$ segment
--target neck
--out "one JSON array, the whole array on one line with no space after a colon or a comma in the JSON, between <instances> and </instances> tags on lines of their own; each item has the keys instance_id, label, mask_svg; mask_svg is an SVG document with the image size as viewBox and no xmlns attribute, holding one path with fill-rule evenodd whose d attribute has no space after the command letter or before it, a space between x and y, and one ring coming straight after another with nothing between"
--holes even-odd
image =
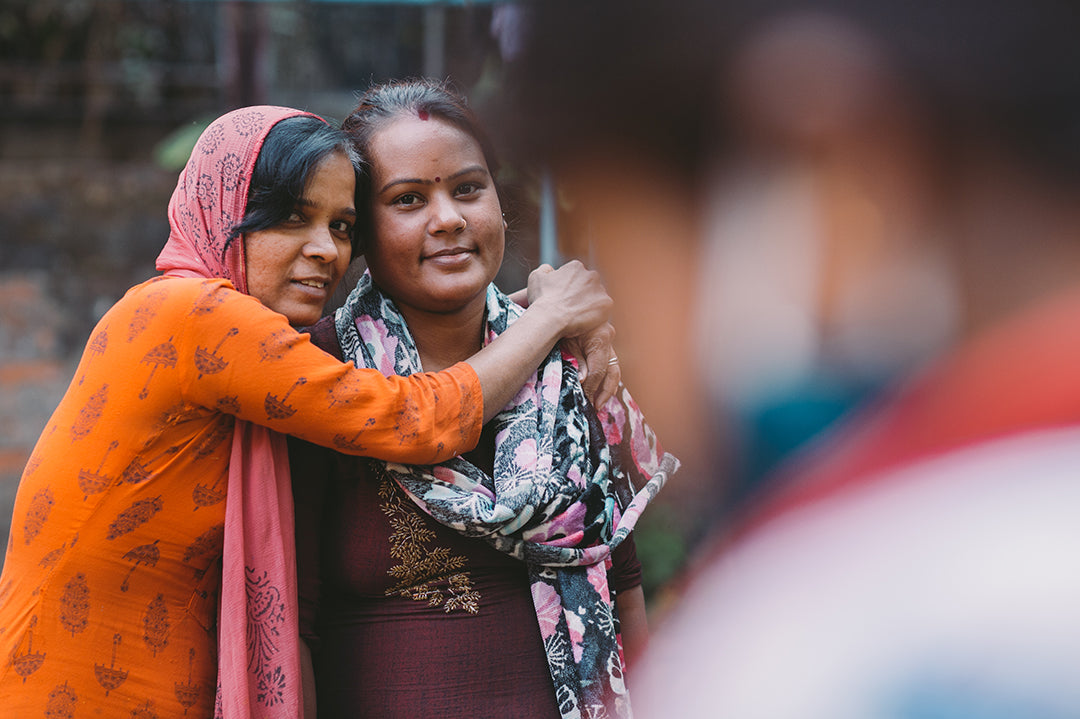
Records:
<instances>
[{"instance_id":1,"label":"neck","mask_svg":"<svg viewBox=\"0 0 1080 719\"><path fill-rule=\"evenodd\" d=\"M440 371L472 356L482 348L484 342L485 306L482 301L466 309L451 313L434 313L405 307L401 310L417 348L424 371Z\"/></svg>"}]
</instances>

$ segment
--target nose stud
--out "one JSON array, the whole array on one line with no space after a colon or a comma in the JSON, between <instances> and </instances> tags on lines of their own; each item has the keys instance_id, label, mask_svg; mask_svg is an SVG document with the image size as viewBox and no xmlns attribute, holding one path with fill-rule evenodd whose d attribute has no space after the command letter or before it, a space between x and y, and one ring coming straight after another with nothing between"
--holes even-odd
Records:
<instances>
[{"instance_id":1,"label":"nose stud","mask_svg":"<svg viewBox=\"0 0 1080 719\"><path fill-rule=\"evenodd\" d=\"M456 230L460 231L464 231L466 229L467 225L467 221L463 217L461 226Z\"/></svg>"}]
</instances>

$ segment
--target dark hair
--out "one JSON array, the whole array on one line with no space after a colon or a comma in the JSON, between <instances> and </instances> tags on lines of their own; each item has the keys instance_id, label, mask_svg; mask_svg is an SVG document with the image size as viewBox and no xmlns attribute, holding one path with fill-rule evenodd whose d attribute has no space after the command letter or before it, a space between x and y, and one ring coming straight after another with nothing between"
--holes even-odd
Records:
<instances>
[{"instance_id":1,"label":"dark hair","mask_svg":"<svg viewBox=\"0 0 1080 719\"><path fill-rule=\"evenodd\" d=\"M370 155L370 143L374 134L396 118L404 116L435 117L453 125L476 140L482 151L490 172L494 175L498 168L498 162L488 137L463 95L448 81L420 78L385 82L371 86L360 98L356 107L343 122L342 128L349 136L366 163Z\"/></svg>"},{"instance_id":2,"label":"dark hair","mask_svg":"<svg viewBox=\"0 0 1080 719\"><path fill-rule=\"evenodd\" d=\"M579 162L583 154L631 153L655 159L691 174L697 171L706 146L723 145L725 129L715 114L715 94L723 58L729 50L729 2L702 0L659 2L652 0L527 0L518 4L527 14L519 53L508 66L495 124L498 140L526 165L558 168L564 161Z\"/></svg>"},{"instance_id":3,"label":"dark hair","mask_svg":"<svg viewBox=\"0 0 1080 719\"><path fill-rule=\"evenodd\" d=\"M1073 0L941 0L923 5L907 3L859 3L852 0L831 0L844 16L862 24L891 51L900 69L918 91L944 148L964 144L1003 151L1032 168L1061 180L1080 180L1080 42L1080 6Z\"/></svg>"},{"instance_id":4,"label":"dark hair","mask_svg":"<svg viewBox=\"0 0 1080 719\"><path fill-rule=\"evenodd\" d=\"M241 235L275 227L286 220L302 196L312 173L327 156L337 151L348 157L354 168L358 188L362 172L360 160L349 138L340 130L315 117L297 116L279 121L267 134L253 169L246 208L242 221L231 230L226 246ZM358 235L354 229L352 243L355 253Z\"/></svg>"},{"instance_id":5,"label":"dark hair","mask_svg":"<svg viewBox=\"0 0 1080 719\"><path fill-rule=\"evenodd\" d=\"M1076 0L939 0L913 3L906 0L685 0L669 3L641 0L526 0L520 5L530 13L523 46L504 93L510 100L504 121L495 126L513 131L512 142L529 161L553 162L609 142L619 150L653 154L685 168L695 168L704 148L723 148L728 109L721 94L731 50L767 19L798 11L831 13L859 26L881 44L926 111L944 149L975 140L1012 152L1016 158L1046 170L1080 176L1080 7Z\"/></svg>"}]
</instances>

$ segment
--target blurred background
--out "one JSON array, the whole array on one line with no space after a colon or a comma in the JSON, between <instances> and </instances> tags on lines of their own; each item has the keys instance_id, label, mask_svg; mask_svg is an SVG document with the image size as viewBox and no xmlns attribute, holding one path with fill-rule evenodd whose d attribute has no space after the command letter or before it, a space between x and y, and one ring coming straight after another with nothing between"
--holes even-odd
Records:
<instances>
[{"instance_id":1,"label":"blurred background","mask_svg":"<svg viewBox=\"0 0 1080 719\"><path fill-rule=\"evenodd\" d=\"M0 541L6 541L17 483L37 437L67 385L94 323L128 288L154 274L154 261L169 233L165 210L179 171L205 124L233 107L262 103L300 107L336 122L352 109L357 93L374 81L423 75L450 79L463 91L491 131L503 160L498 179L510 223L506 261L497 282L508 292L524 286L528 271L542 261L555 264L576 256L595 266L588 208L576 204L542 163L509 151L506 69L517 53L524 14L516 3L475 0L324 1L128 0L3 0L0 4ZM695 524L661 501L638 538L650 593L677 570L684 558ZM669 394L664 381L651 381L629 347L623 358L627 381L663 436L666 414L675 415L683 397ZM343 283L339 303L364 265L360 260ZM621 312L618 329L633 338L629 313ZM666 445L685 460L687 452L676 437ZM654 320L639 317L633 322L644 333Z\"/></svg>"},{"instance_id":2,"label":"blurred background","mask_svg":"<svg viewBox=\"0 0 1080 719\"><path fill-rule=\"evenodd\" d=\"M868 507L836 468L873 454L873 439L936 448L984 423L1002 434L1080 423L1080 337L1074 330L1080 296L1080 6L1073 0L610 0L424 1L0 0L0 539L5 537L18 478L96 320L127 288L147 278L168 232L165 209L179 170L204 124L230 108L259 102L302 107L336 121L370 82L419 75L449 78L469 97L501 153L500 190L511 228L500 287L517 290L536 263L578 258L601 272L615 303L616 344L624 379L666 448L684 462L635 530L651 617L672 617L654 641L653 683L641 716L717 716L785 718L1054 719L1080 716L1077 550L1080 505L1073 434L1013 465L991 451L977 472L910 473L905 495ZM823 484L833 495L802 535L770 522L770 492L791 510ZM897 411L914 383L972 355L978 370L938 386L923 414ZM1014 342L1012 318L1063 297L1063 311ZM672 710L675 694L691 704Z\"/></svg>"},{"instance_id":3,"label":"blurred background","mask_svg":"<svg viewBox=\"0 0 1080 719\"><path fill-rule=\"evenodd\" d=\"M168 235L166 207L180 169L204 125L231 108L261 103L300 107L336 121L352 110L355 94L374 80L421 75L453 78L478 106L498 88L500 55L496 5L483 2L231 2L207 0L4 0L0 5L0 537L6 541L16 485L32 446L71 377L80 352L95 322L128 288L154 274L154 260ZM525 184L510 242L505 283L517 289L536 260L537 220Z\"/></svg>"},{"instance_id":4,"label":"blurred background","mask_svg":"<svg viewBox=\"0 0 1080 719\"><path fill-rule=\"evenodd\" d=\"M369 0L1 0L0 5L0 540L6 536L17 480L97 318L129 287L154 274L153 261L168 235L166 207L179 170L204 125L230 108L258 103L296 106L338 121L369 82L420 75L451 79L469 98L501 152L500 188L510 224L501 288L519 289L536 263L578 258L600 271L614 299L618 349L625 380L664 444L685 465L639 524L637 543L652 607L701 539L753 504L764 478L850 412L1007 308L1074 280L1080 260L1073 238L1026 221L973 228L986 242L953 241L970 233L954 221L961 153L1007 136L1033 158L1076 168L1073 90L1076 60L1071 2L1056 3L1067 22L1047 21L1008 2L905 3L886 0L599 1Z\"/></svg>"}]
</instances>

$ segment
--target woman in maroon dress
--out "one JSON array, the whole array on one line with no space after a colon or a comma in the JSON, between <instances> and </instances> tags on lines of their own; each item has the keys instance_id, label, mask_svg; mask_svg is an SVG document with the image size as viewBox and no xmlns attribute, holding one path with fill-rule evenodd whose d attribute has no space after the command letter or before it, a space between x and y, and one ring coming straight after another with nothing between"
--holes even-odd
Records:
<instances>
[{"instance_id":1,"label":"woman in maroon dress","mask_svg":"<svg viewBox=\"0 0 1080 719\"><path fill-rule=\"evenodd\" d=\"M630 641L644 639L644 603L632 540L625 541L640 511L678 464L663 452L623 388L596 413L585 400L574 363L556 351L538 372L537 380L487 426L477 450L442 466L418 468L349 459L311 447L294 445L304 636L313 645L319 716L417 717L503 717L626 716L629 712L619 634ZM502 262L506 226L494 180L492 153L463 99L439 83L416 81L378 86L369 91L344 125L370 166L371 232L364 248L368 269L342 310L313 329L313 341L343 358L398 374L447 366L485 344L521 311L491 284ZM311 491L317 478L327 479L322 493Z\"/></svg>"}]
</instances>

